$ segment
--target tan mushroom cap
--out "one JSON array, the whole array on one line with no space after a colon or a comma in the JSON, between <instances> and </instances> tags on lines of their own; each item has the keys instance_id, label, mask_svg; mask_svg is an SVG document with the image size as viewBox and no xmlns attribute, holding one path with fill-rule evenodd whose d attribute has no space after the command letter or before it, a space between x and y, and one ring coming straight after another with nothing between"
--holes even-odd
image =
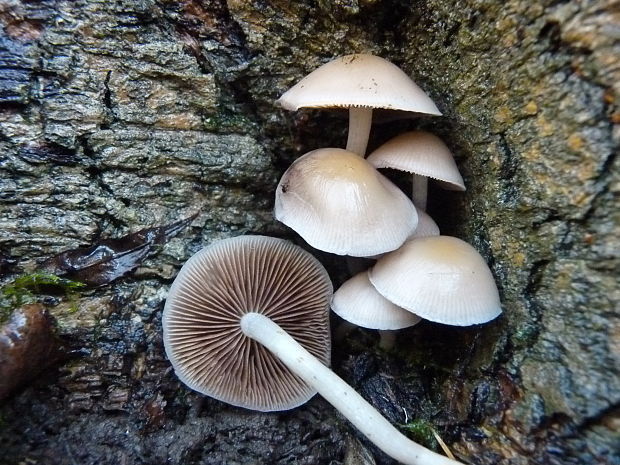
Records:
<instances>
[{"instance_id":1,"label":"tan mushroom cap","mask_svg":"<svg viewBox=\"0 0 620 465\"><path fill-rule=\"evenodd\" d=\"M425 319L450 325L465 326L487 322L497 317L501 312L501 305L497 288L490 270L481 256L472 246L457 238L446 236L417 238L407 242L399 249L382 257L371 270L369 275L371 283L385 298Z\"/></svg>"},{"instance_id":2,"label":"tan mushroom cap","mask_svg":"<svg viewBox=\"0 0 620 465\"><path fill-rule=\"evenodd\" d=\"M431 133L419 131L412 131L400 135L390 140L371 153L367 159L375 168L391 168L431 178L437 180L444 189L464 191L465 187L464 182L455 162L451 152L440 138Z\"/></svg>"},{"instance_id":3,"label":"tan mushroom cap","mask_svg":"<svg viewBox=\"0 0 620 465\"><path fill-rule=\"evenodd\" d=\"M296 110L303 107L324 108L336 108L365 107L407 111L438 115L442 115L433 102L399 67L380 57L366 54L355 54L337 58L319 67L282 95L278 102L287 110Z\"/></svg>"},{"instance_id":4,"label":"tan mushroom cap","mask_svg":"<svg viewBox=\"0 0 620 465\"><path fill-rule=\"evenodd\" d=\"M365 257L394 250L400 246L417 226L418 219L415 207L406 195L364 159L351 152L341 149L328 148L312 151L297 159L284 174L276 190L275 217L301 235L312 247L335 254Z\"/></svg>"},{"instance_id":5,"label":"tan mushroom cap","mask_svg":"<svg viewBox=\"0 0 620 465\"><path fill-rule=\"evenodd\" d=\"M317 392L308 386L267 349L243 334L240 327L240 318L246 313L257 312L269 317L323 363L329 366L330 342L328 311L333 288L327 272L318 261L307 252L285 240L261 236L242 236L216 242L195 254L181 269L170 290L163 314L164 343L165 349L178 377L192 389L233 405L261 411L288 410L304 403Z\"/></svg>"},{"instance_id":6,"label":"tan mushroom cap","mask_svg":"<svg viewBox=\"0 0 620 465\"><path fill-rule=\"evenodd\" d=\"M368 271L363 271L346 281L334 294L331 306L333 311L345 320L361 327L382 330L396 330L412 326L418 323L421 319L414 314L394 304L379 294L369 281Z\"/></svg>"}]
</instances>

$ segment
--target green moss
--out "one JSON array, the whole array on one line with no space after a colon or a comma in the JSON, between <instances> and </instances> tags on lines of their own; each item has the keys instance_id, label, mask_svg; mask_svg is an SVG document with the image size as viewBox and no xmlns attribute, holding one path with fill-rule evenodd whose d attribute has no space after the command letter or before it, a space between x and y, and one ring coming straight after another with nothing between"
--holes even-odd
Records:
<instances>
[{"instance_id":1,"label":"green moss","mask_svg":"<svg viewBox=\"0 0 620 465\"><path fill-rule=\"evenodd\" d=\"M46 294L61 294L71 299L75 299L77 295L77 290L83 288L85 284L75 281L59 277L53 274L47 273L33 273L21 275L17 277L12 281L0 287L0 324L5 322L9 317L13 309L17 308L23 305L39 301L40 296Z\"/></svg>"},{"instance_id":2,"label":"green moss","mask_svg":"<svg viewBox=\"0 0 620 465\"><path fill-rule=\"evenodd\" d=\"M439 445L435 437L436 432L432 425L429 421L422 419L415 419L403 425L400 425L402 429L406 430L411 438L416 442L432 450L438 450Z\"/></svg>"}]
</instances>

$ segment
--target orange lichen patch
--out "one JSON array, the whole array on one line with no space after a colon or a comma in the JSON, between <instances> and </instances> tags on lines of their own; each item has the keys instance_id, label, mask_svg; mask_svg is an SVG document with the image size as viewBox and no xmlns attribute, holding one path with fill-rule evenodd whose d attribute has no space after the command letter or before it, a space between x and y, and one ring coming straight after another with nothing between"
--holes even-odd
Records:
<instances>
[{"instance_id":1,"label":"orange lichen patch","mask_svg":"<svg viewBox=\"0 0 620 465\"><path fill-rule=\"evenodd\" d=\"M615 124L620 124L620 112L616 112L611 115L611 121Z\"/></svg>"},{"instance_id":2,"label":"orange lichen patch","mask_svg":"<svg viewBox=\"0 0 620 465\"><path fill-rule=\"evenodd\" d=\"M572 200L571 204L579 207L587 205L591 200L592 199L593 195L582 191L580 191L575 194L571 196Z\"/></svg>"},{"instance_id":3,"label":"orange lichen patch","mask_svg":"<svg viewBox=\"0 0 620 465\"><path fill-rule=\"evenodd\" d=\"M531 101L526 104L525 109L526 114L532 115L536 114L538 110L538 106L537 105L534 101Z\"/></svg>"},{"instance_id":4,"label":"orange lichen patch","mask_svg":"<svg viewBox=\"0 0 620 465\"><path fill-rule=\"evenodd\" d=\"M613 89L608 88L604 91L603 95L603 99L605 103L609 105L614 103L615 101L615 93Z\"/></svg>"},{"instance_id":5,"label":"orange lichen patch","mask_svg":"<svg viewBox=\"0 0 620 465\"><path fill-rule=\"evenodd\" d=\"M526 255L521 252L517 252L512 255L512 260L515 265L515 266L520 267L525 263Z\"/></svg>"},{"instance_id":6,"label":"orange lichen patch","mask_svg":"<svg viewBox=\"0 0 620 465\"><path fill-rule=\"evenodd\" d=\"M189 130L198 130L202 128L202 122L199 116L193 114L181 113L175 113L177 114L162 115L155 124L156 126L168 129Z\"/></svg>"},{"instance_id":7,"label":"orange lichen patch","mask_svg":"<svg viewBox=\"0 0 620 465\"><path fill-rule=\"evenodd\" d=\"M538 127L538 131L541 136L546 137L550 136L554 134L554 126L542 115L538 117L536 122Z\"/></svg>"},{"instance_id":8,"label":"orange lichen patch","mask_svg":"<svg viewBox=\"0 0 620 465\"><path fill-rule=\"evenodd\" d=\"M583 148L584 144L584 141L582 137L578 134L571 134L568 138L567 143L568 141L568 145L573 151L578 151Z\"/></svg>"},{"instance_id":9,"label":"orange lichen patch","mask_svg":"<svg viewBox=\"0 0 620 465\"><path fill-rule=\"evenodd\" d=\"M513 112L509 107L505 106L504 106L499 107L499 108L494 115L495 120L499 122L509 122L512 120L513 116Z\"/></svg>"},{"instance_id":10,"label":"orange lichen patch","mask_svg":"<svg viewBox=\"0 0 620 465\"><path fill-rule=\"evenodd\" d=\"M583 237L583 241L585 244L592 245L595 241L595 235L590 233L586 233Z\"/></svg>"},{"instance_id":11,"label":"orange lichen patch","mask_svg":"<svg viewBox=\"0 0 620 465\"><path fill-rule=\"evenodd\" d=\"M530 162L534 162L540 159L541 155L541 153L540 148L538 144L534 144L530 149L524 152L523 151L523 155L524 159Z\"/></svg>"}]
</instances>

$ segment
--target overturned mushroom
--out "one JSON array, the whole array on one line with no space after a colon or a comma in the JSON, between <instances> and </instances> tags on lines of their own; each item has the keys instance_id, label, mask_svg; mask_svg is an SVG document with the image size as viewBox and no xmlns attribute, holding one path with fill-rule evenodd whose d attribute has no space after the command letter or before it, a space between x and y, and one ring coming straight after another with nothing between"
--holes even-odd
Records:
<instances>
[{"instance_id":1,"label":"overturned mushroom","mask_svg":"<svg viewBox=\"0 0 620 465\"><path fill-rule=\"evenodd\" d=\"M433 134L420 131L412 131L400 135L390 140L371 153L368 157L368 161L377 168L391 168L412 173L413 177L412 198L415 205L422 210L426 210L427 196L427 181L429 177L438 181L439 185L445 189L452 190L465 191L465 185L450 151L443 141Z\"/></svg>"},{"instance_id":2,"label":"overturned mushroom","mask_svg":"<svg viewBox=\"0 0 620 465\"><path fill-rule=\"evenodd\" d=\"M367 54L355 54L337 58L321 66L300 81L280 97L278 101L287 110L296 110L300 108L349 108L349 131L346 149L363 157L365 153L371 126L373 109L386 109L437 115L441 114L431 99L397 66L380 57Z\"/></svg>"},{"instance_id":3,"label":"overturned mushroom","mask_svg":"<svg viewBox=\"0 0 620 465\"><path fill-rule=\"evenodd\" d=\"M246 236L223 240L200 251L185 264L172 286L164 310L163 321L165 349L179 378L195 390L236 405L264 411L292 408L306 401L317 391L383 451L406 465L447 465L458 463L422 447L406 438L357 393L327 367L329 348L328 309L332 288L326 271L310 254L286 241L262 236Z\"/></svg>"}]
</instances>

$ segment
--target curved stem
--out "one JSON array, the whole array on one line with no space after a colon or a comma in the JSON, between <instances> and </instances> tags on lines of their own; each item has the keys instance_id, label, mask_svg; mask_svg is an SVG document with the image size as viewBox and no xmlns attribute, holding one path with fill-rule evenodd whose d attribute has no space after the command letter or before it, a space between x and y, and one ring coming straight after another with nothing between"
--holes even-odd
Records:
<instances>
[{"instance_id":1,"label":"curved stem","mask_svg":"<svg viewBox=\"0 0 620 465\"><path fill-rule=\"evenodd\" d=\"M370 440L388 455L406 465L454 465L460 463L431 451L406 438L366 401L345 382L306 350L273 321L261 314L249 313L242 317L240 324L245 335L261 343L282 361L290 369L308 384L313 387L330 403L339 411Z\"/></svg>"},{"instance_id":2,"label":"curved stem","mask_svg":"<svg viewBox=\"0 0 620 465\"><path fill-rule=\"evenodd\" d=\"M346 150L353 152L365 158L365 154L369 137L372 121L372 108L367 108L351 107L349 110L349 129Z\"/></svg>"},{"instance_id":3,"label":"curved stem","mask_svg":"<svg viewBox=\"0 0 620 465\"><path fill-rule=\"evenodd\" d=\"M426 211L427 202L428 180L426 176L415 174L413 174L412 184L412 200L415 206L424 211Z\"/></svg>"}]
</instances>

